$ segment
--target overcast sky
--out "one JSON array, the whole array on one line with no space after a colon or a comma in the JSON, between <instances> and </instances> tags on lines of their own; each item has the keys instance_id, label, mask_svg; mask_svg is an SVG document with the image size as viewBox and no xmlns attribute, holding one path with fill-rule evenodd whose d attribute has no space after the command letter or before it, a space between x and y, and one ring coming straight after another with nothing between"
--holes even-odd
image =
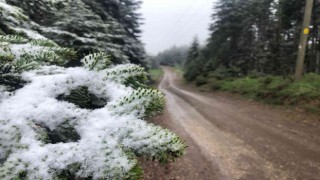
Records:
<instances>
[{"instance_id":1,"label":"overcast sky","mask_svg":"<svg viewBox=\"0 0 320 180\"><path fill-rule=\"evenodd\" d=\"M142 28L143 32L142 37L143 42L145 43L147 52L153 55L174 45L189 45L196 35L201 42L204 43L208 36L208 29L214 0L143 0L144 3L141 10L145 19Z\"/></svg>"}]
</instances>

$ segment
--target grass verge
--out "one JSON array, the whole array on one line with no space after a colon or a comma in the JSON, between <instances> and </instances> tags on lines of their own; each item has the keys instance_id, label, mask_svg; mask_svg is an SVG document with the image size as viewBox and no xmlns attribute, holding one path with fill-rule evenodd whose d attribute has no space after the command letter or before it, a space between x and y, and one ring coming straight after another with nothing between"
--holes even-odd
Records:
<instances>
[{"instance_id":1,"label":"grass verge","mask_svg":"<svg viewBox=\"0 0 320 180\"><path fill-rule=\"evenodd\" d=\"M162 69L149 69L148 72L150 76L150 81L152 82L149 82L153 85L155 85L160 82L161 78L162 77L164 72L163 71Z\"/></svg>"},{"instance_id":2,"label":"grass verge","mask_svg":"<svg viewBox=\"0 0 320 180\"><path fill-rule=\"evenodd\" d=\"M320 75L311 73L304 76L302 80L298 82L293 82L289 79L285 79L282 77L275 76L259 77L248 77L236 78L218 79L214 77L203 77L199 76L195 82L196 86L204 86L208 87L212 90L217 90L230 92L234 93L241 94L249 98L257 100L262 100L267 103L279 105L287 105L300 107L310 112L315 113L320 113Z\"/></svg>"},{"instance_id":3,"label":"grass verge","mask_svg":"<svg viewBox=\"0 0 320 180\"><path fill-rule=\"evenodd\" d=\"M173 67L173 68L175 72L179 77L183 77L183 72L184 74L183 69L181 66L177 65Z\"/></svg>"}]
</instances>

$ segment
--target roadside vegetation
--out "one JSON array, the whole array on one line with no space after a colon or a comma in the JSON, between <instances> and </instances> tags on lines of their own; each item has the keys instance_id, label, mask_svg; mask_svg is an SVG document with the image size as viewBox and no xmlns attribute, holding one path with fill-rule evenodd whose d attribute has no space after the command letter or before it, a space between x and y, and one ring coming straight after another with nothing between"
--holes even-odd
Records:
<instances>
[{"instance_id":1,"label":"roadside vegetation","mask_svg":"<svg viewBox=\"0 0 320 180\"><path fill-rule=\"evenodd\" d=\"M163 75L163 70L159 68L154 68L156 69L149 69L148 71L150 78L150 84L153 85L157 85L160 81Z\"/></svg>"},{"instance_id":2,"label":"roadside vegetation","mask_svg":"<svg viewBox=\"0 0 320 180\"><path fill-rule=\"evenodd\" d=\"M303 109L309 112L316 113L320 113L320 75L310 73L305 75L301 81L297 82L293 82L291 78L284 78L280 76L250 76L234 78L231 77L227 78L222 78L218 76L214 75L209 75L209 77L199 76L194 82L194 84L207 90L220 91L230 92L233 93L240 94L248 98L256 100L262 100L262 101L270 104L295 106Z\"/></svg>"},{"instance_id":3,"label":"roadside vegetation","mask_svg":"<svg viewBox=\"0 0 320 180\"><path fill-rule=\"evenodd\" d=\"M182 67L183 73L178 71L186 82L195 84L203 89L224 91L243 95L249 98L279 105L288 105L301 108L311 112L320 113L320 21L319 17L320 13L320 2L315 0L313 14L309 31L309 39L306 50L306 57L304 65L304 74L302 80L294 79L293 75L296 70L296 63L298 51L301 28L303 21L303 16L305 1L285 0L276 1L270 0L255 0L249 1L245 0L231 1L219 0L214 6L214 11L212 15L212 22L209 29L210 35L206 44L202 45L198 42L196 37L190 45L188 51L183 51L184 55L180 56L179 60L175 60L179 51L174 48L167 50L155 57L158 63L162 63L176 67L178 66ZM182 61L181 57L185 57Z\"/></svg>"},{"instance_id":4,"label":"roadside vegetation","mask_svg":"<svg viewBox=\"0 0 320 180\"><path fill-rule=\"evenodd\" d=\"M183 72L183 67L180 65L175 65L173 68L175 72L179 77L183 77L184 71Z\"/></svg>"}]
</instances>

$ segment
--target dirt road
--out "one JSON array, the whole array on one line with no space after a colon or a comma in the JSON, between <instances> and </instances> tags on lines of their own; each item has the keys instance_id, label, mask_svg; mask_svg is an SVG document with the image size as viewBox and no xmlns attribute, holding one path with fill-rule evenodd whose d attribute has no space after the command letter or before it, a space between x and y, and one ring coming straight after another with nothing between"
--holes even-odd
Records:
<instances>
[{"instance_id":1,"label":"dirt road","mask_svg":"<svg viewBox=\"0 0 320 180\"><path fill-rule=\"evenodd\" d=\"M314 119L305 119L294 113L276 109L269 106L258 105L254 103L236 98L212 94L196 92L180 85L177 80L176 74L169 68L164 68L165 74L159 86L160 90L166 94L167 100L167 112L169 120L188 135L198 147L199 151L198 153L203 155L213 168L210 168L213 174L212 179L251 179L255 180L270 179L320 179L320 125L318 120ZM193 167L198 164L191 163Z\"/></svg>"}]
</instances>

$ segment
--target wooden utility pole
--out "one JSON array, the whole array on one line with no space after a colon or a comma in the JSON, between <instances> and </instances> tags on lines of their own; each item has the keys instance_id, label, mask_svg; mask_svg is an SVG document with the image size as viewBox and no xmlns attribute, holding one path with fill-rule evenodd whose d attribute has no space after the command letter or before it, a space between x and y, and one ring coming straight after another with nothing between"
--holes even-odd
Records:
<instances>
[{"instance_id":1,"label":"wooden utility pole","mask_svg":"<svg viewBox=\"0 0 320 180\"><path fill-rule=\"evenodd\" d=\"M304 69L304 64L306 53L306 49L308 42L308 36L310 31L309 27L310 25L313 7L313 4L314 0L306 0L306 5L303 23L302 32L301 34L299 47L297 60L296 64L295 77L295 81L299 81L302 77Z\"/></svg>"},{"instance_id":2,"label":"wooden utility pole","mask_svg":"<svg viewBox=\"0 0 320 180\"><path fill-rule=\"evenodd\" d=\"M319 50L317 50L316 55L316 68L315 73L319 74L320 72L320 54Z\"/></svg>"}]
</instances>

